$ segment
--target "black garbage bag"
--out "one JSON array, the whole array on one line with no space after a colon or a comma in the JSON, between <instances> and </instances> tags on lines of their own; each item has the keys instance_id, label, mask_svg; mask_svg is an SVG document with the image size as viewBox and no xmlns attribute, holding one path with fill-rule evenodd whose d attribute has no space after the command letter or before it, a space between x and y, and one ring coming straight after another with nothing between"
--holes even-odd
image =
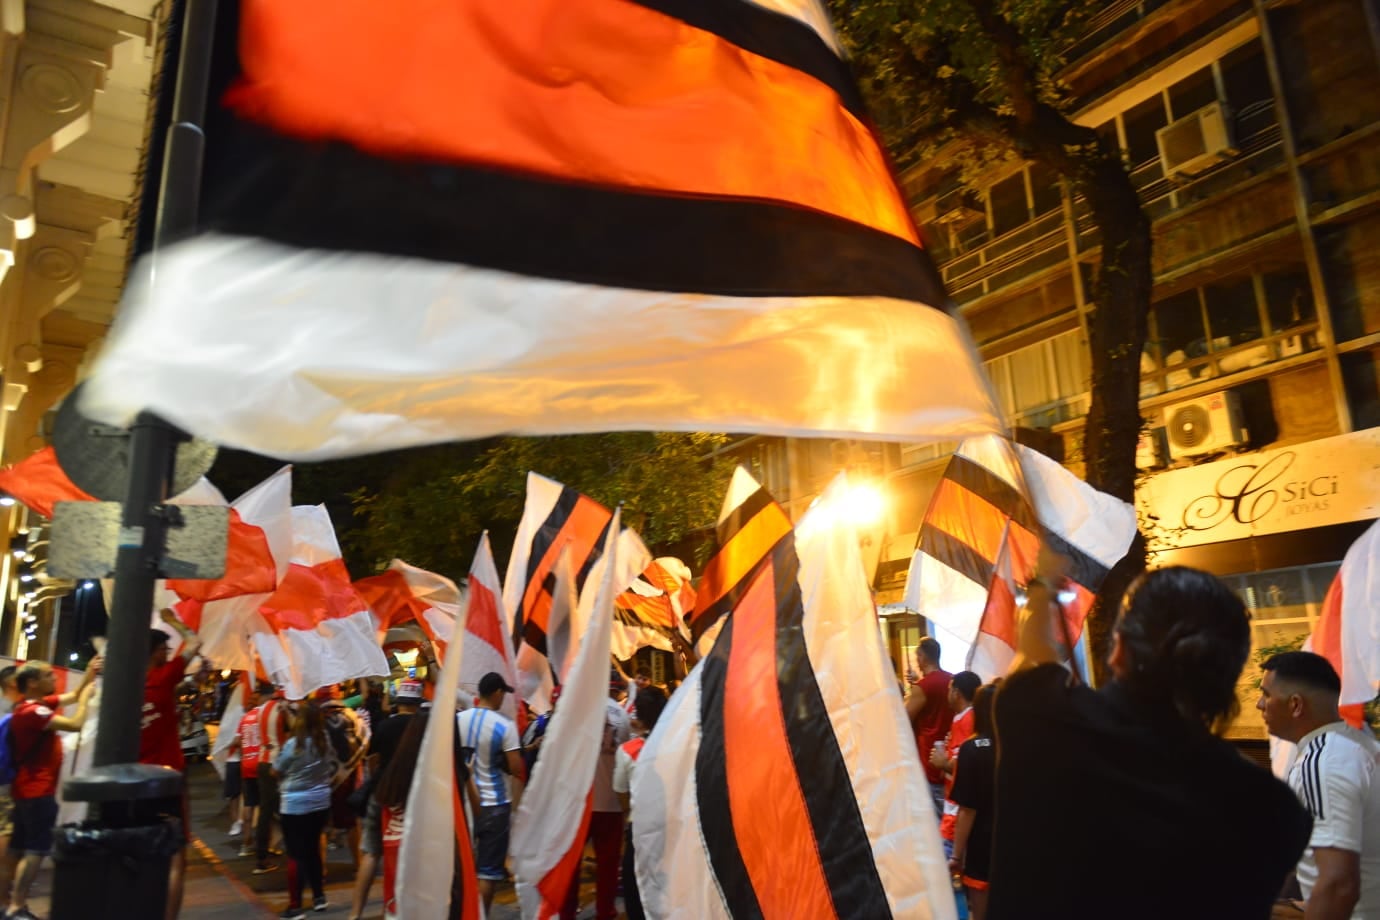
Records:
<instances>
[{"instance_id":1,"label":"black garbage bag","mask_svg":"<svg viewBox=\"0 0 1380 920\"><path fill-rule=\"evenodd\" d=\"M54 885L51 914L53 918L97 917L159 920L164 916L171 859L184 843L182 823L179 818L166 818L155 823L141 826L111 828L98 826L92 822L59 827L55 833L53 859L60 868L61 885Z\"/></svg>"}]
</instances>

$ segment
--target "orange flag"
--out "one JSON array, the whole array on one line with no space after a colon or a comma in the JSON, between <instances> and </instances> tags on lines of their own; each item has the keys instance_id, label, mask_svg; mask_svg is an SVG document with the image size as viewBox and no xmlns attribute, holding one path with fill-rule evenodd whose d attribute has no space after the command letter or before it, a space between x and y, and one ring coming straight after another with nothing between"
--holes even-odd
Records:
<instances>
[{"instance_id":1,"label":"orange flag","mask_svg":"<svg viewBox=\"0 0 1380 920\"><path fill-rule=\"evenodd\" d=\"M54 448L48 446L36 452L24 460L0 470L0 489L6 492L35 512L47 518L52 518L55 504L61 501L96 501L94 497L85 492L73 483L58 463Z\"/></svg>"}]
</instances>

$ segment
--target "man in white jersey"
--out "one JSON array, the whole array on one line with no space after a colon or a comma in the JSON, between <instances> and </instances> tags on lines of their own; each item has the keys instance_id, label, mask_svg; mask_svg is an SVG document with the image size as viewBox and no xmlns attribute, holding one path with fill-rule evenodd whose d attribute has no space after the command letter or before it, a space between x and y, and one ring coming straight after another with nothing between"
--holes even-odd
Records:
<instances>
[{"instance_id":1,"label":"man in white jersey","mask_svg":"<svg viewBox=\"0 0 1380 920\"><path fill-rule=\"evenodd\" d=\"M1262 665L1261 697L1257 705L1271 734L1298 746L1287 780L1314 819L1312 835L1297 870L1308 920L1380 920L1380 746L1371 734L1348 727L1338 713L1341 679L1327 659L1309 652L1288 652L1273 657Z\"/></svg>"},{"instance_id":2,"label":"man in white jersey","mask_svg":"<svg viewBox=\"0 0 1380 920\"><path fill-rule=\"evenodd\" d=\"M512 812L516 810L525 778L519 735L515 724L499 712L506 694L514 692L499 673L489 672L479 680L477 706L457 714L457 734L479 798L479 810L476 819L476 859L479 887L486 915L490 910L497 882L506 880L506 861Z\"/></svg>"}]
</instances>

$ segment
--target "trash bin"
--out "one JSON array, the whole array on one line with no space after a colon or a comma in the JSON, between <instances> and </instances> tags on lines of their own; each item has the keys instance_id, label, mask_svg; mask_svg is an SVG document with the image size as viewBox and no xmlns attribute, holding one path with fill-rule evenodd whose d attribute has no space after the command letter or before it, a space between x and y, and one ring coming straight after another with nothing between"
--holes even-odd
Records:
<instances>
[{"instance_id":1,"label":"trash bin","mask_svg":"<svg viewBox=\"0 0 1380 920\"><path fill-rule=\"evenodd\" d=\"M182 820L182 774L165 767L137 764L124 764L97 768L65 782L64 798L91 803L93 820L57 828L54 841L55 872L51 911L52 920L87 920L98 917L125 920L161 920L165 912L171 859L184 843Z\"/></svg>"}]
</instances>

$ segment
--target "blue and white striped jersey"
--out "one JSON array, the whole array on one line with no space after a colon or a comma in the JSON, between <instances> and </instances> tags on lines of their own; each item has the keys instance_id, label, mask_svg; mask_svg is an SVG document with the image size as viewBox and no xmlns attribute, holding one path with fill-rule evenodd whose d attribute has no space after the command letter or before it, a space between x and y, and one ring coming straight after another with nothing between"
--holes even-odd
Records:
<instances>
[{"instance_id":1,"label":"blue and white striped jersey","mask_svg":"<svg viewBox=\"0 0 1380 920\"><path fill-rule=\"evenodd\" d=\"M511 800L506 769L506 751L519 751L521 744L517 729L513 722L498 712L480 707L459 712L456 717L458 738L463 748L480 797L480 804L486 806L509 804Z\"/></svg>"}]
</instances>

